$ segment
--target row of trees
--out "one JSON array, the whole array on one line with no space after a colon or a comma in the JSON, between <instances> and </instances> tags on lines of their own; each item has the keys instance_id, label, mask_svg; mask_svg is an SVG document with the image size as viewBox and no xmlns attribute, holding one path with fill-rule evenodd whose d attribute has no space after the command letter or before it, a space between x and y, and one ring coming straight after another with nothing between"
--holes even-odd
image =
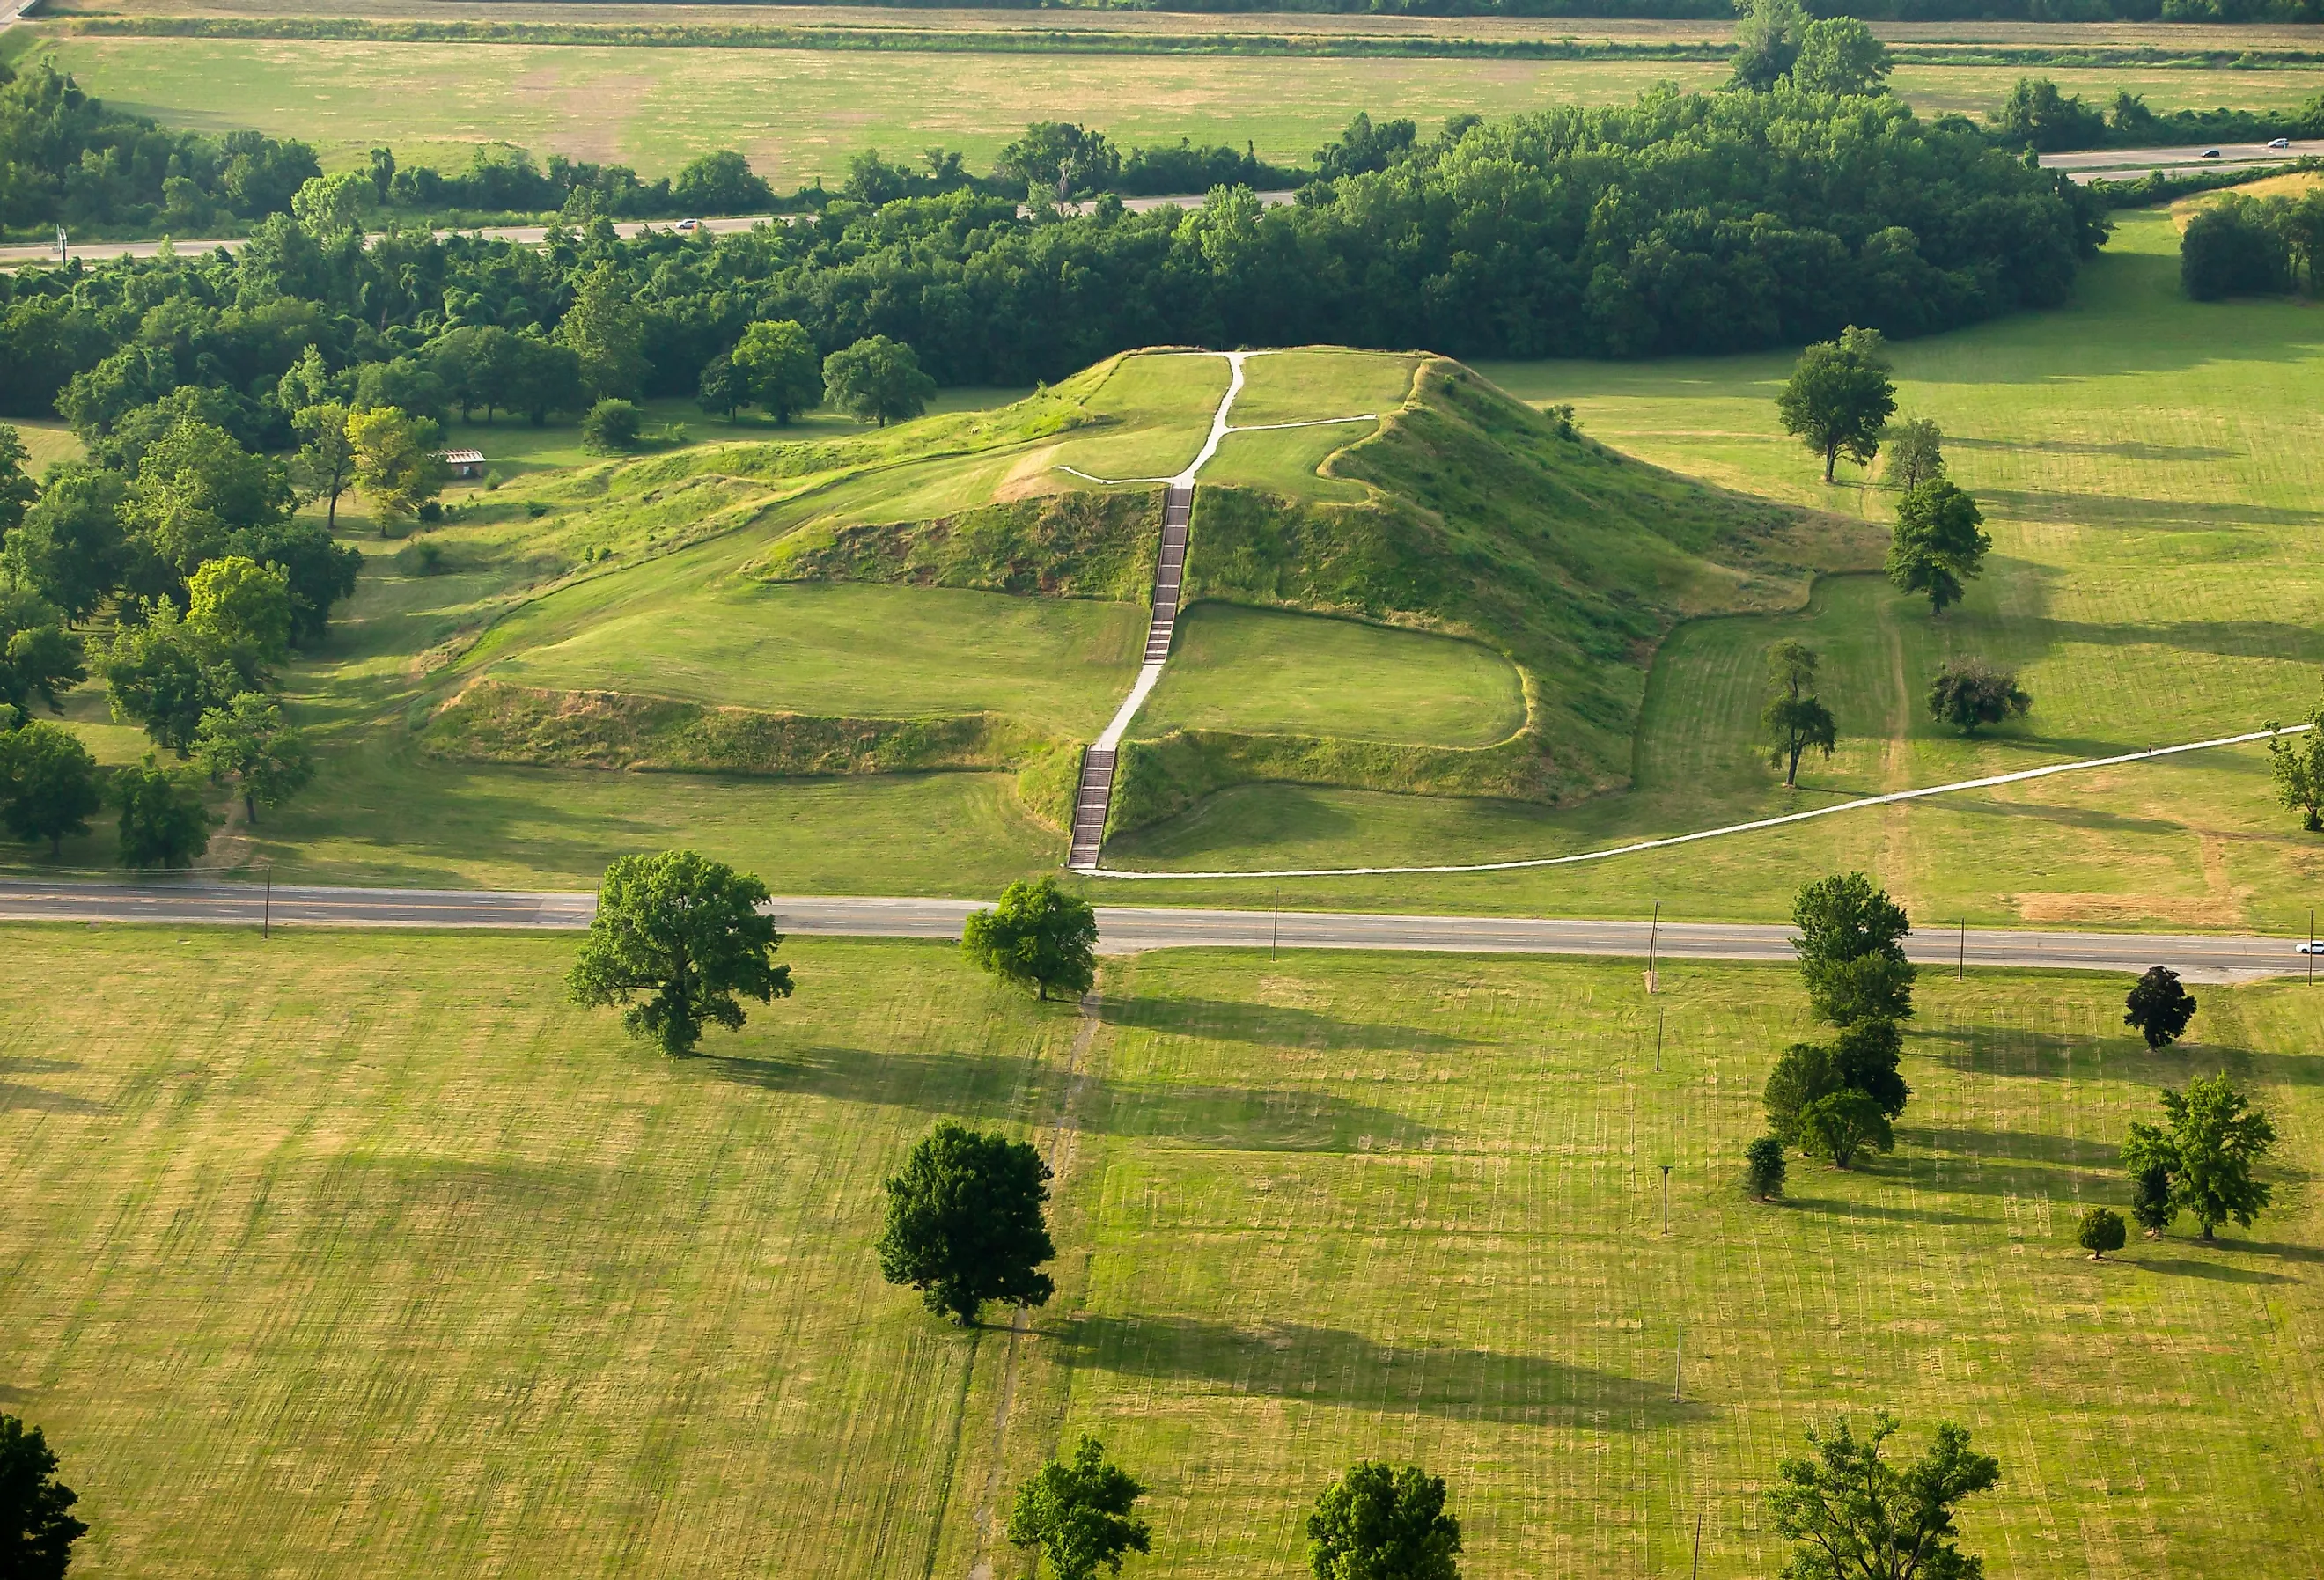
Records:
<instances>
[{"instance_id":1,"label":"row of trees","mask_svg":"<svg viewBox=\"0 0 2324 1580\"><path fill-rule=\"evenodd\" d=\"M2297 196L2253 197L2233 192L2223 193L2195 212L2181 236L2181 276L2183 291L2194 300L2215 300L2232 296L2280 293L2302 285L2311 298L2324 291L2324 189L2313 188Z\"/></svg>"}]
</instances>

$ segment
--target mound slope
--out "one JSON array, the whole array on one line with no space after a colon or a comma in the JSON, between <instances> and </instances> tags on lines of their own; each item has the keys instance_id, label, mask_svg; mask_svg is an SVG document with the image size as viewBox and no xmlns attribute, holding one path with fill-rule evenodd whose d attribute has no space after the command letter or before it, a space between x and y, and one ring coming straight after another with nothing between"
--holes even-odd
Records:
<instances>
[{"instance_id":1,"label":"mound slope","mask_svg":"<svg viewBox=\"0 0 2324 1580\"><path fill-rule=\"evenodd\" d=\"M1061 469L1065 452L1189 453L1217 402L1217 359L1166 353L1120 357L1014 405L849 439L722 447L589 470L566 482L556 529L581 562L505 614L454 667L449 698L423 730L429 749L451 756L591 766L812 773L1039 766L1024 788L1049 818L1061 739L1054 720L1019 713L1002 679L963 716L956 686L927 687L926 655L893 664L877 629L854 632L826 657L872 673L881 706L819 712L785 673L739 672L713 695L656 644L642 643L611 692L602 665L568 694L556 688L553 660L611 621L641 628L781 618L781 584L856 583L1136 605L1148 599L1160 497L1149 485L1103 486ZM1867 563L1874 535L1854 524L1706 486L1621 456L1446 358L1380 356L1380 382L1406 389L1401 403L1337 448L1307 446L1277 470L1247 464L1198 491L1185 598L1323 614L1468 639L1504 656L1523 677L1525 724L1503 741L1467 748L1340 736L1206 728L1130 736L1111 825L1117 831L1174 817L1215 789L1257 779L1558 803L1626 783L1647 661L1665 633L1691 614L1796 606L1814 571ZM1347 676L1372 718L1395 712L1397 664ZM1117 667L1094 661L1068 683L1118 697ZM1213 684L1263 689L1269 677L1228 670ZM669 711L670 701L721 704L742 715ZM976 665L975 633L962 633L962 664Z\"/></svg>"}]
</instances>

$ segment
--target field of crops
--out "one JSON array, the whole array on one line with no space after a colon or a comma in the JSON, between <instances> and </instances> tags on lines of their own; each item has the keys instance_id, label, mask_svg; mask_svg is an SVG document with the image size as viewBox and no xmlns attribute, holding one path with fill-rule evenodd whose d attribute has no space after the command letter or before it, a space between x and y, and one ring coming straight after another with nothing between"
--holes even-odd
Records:
<instances>
[{"instance_id":1,"label":"field of crops","mask_svg":"<svg viewBox=\"0 0 2324 1580\"><path fill-rule=\"evenodd\" d=\"M1417 119L1429 133L1452 114L1504 115L1555 105L1621 103L1658 80L1709 88L1727 77L1724 60L1562 60L1052 54L1033 62L1013 54L66 36L41 47L95 94L170 123L220 133L241 125L311 141L331 168L363 164L370 147L389 143L404 162L464 167L474 145L501 141L579 159L629 163L650 178L712 148L740 148L779 189L844 178L849 158L866 148L908 162L931 145L959 150L980 170L1028 122L1056 118L1097 126L1123 146L1194 141L1243 145L1277 162L1302 162L1359 112ZM2324 66L2258 70L2126 67L2042 69L2065 89L2108 99L2118 87L2144 94L2155 109L2294 104L2324 88ZM1894 86L1925 114L1992 110L2024 70L2015 66L1904 65Z\"/></svg>"},{"instance_id":2,"label":"field of crops","mask_svg":"<svg viewBox=\"0 0 2324 1580\"><path fill-rule=\"evenodd\" d=\"M2204 991L2192 1046L2158 1058L2122 1033L2118 980L2003 975L1923 982L1897 1152L1847 1173L1796 1163L1786 1205L1753 1206L1734 1182L1773 1054L1804 1029L1788 970L1686 966L1648 1001L1632 964L1344 956L1161 955L1110 966L1094 1020L991 987L942 946L791 941L799 993L675 1065L561 1002L567 938L10 929L14 990L0 1006L0 1246L16 1320L0 1326L0 1403L45 1426L92 1526L76 1575L793 1570L838 1576L1029 1572L992 1529L1011 1484L1065 1435L1091 1429L1149 1487L1156 1549L1137 1573L1195 1580L1294 1572L1303 1507L1352 1457L1416 1458L1449 1478L1474 1576L1678 1572L1702 1519L1704 1575L1766 1575L1780 1561L1757 1497L1811 1420L1876 1406L1965 1422L2006 1470L1965 1528L1995 1572L2038 1577L2231 1572L2254 1551L2301 1552L2318 1484L2318 1218L2302 1160L2319 1144L2318 1001L2299 985ZM947 1330L876 1276L877 1182L929 1122L948 1115L1036 1136L1057 1159L1058 1296L1022 1340ZM2113 1148L2163 1083L2231 1070L2284 1132L2277 1210L2209 1249L2180 1234L2095 1266L2070 1244L2079 1204L2125 1197Z\"/></svg>"}]
</instances>

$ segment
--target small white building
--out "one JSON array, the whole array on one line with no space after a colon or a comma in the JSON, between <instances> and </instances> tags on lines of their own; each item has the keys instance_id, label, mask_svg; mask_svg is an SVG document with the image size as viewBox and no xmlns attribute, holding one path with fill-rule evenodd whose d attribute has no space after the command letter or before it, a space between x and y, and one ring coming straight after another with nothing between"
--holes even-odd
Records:
<instances>
[{"instance_id":1,"label":"small white building","mask_svg":"<svg viewBox=\"0 0 2324 1580\"><path fill-rule=\"evenodd\" d=\"M485 465L485 458L481 451L474 449L456 449L442 453L442 458L451 469L456 478L471 479L482 476Z\"/></svg>"}]
</instances>

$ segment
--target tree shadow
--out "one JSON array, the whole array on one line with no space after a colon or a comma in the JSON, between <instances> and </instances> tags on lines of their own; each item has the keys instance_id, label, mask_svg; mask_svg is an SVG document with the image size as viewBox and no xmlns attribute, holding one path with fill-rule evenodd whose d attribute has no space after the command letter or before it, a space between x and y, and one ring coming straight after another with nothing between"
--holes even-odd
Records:
<instances>
[{"instance_id":1,"label":"tree shadow","mask_svg":"<svg viewBox=\"0 0 2324 1580\"><path fill-rule=\"evenodd\" d=\"M2244 525L2307 527L2324 522L2324 512L2231 502L2181 501L2060 490L2025 489L1980 489L1979 502L1998 513L2035 521L2069 521L2096 526L2188 530Z\"/></svg>"},{"instance_id":2,"label":"tree shadow","mask_svg":"<svg viewBox=\"0 0 2324 1580\"><path fill-rule=\"evenodd\" d=\"M2169 1275L2247 1285L2283 1284L2294 1281L2283 1275L2257 1269L2248 1269L2179 1258L2156 1260L2125 1258L2135 1265L2151 1271Z\"/></svg>"},{"instance_id":3,"label":"tree shadow","mask_svg":"<svg viewBox=\"0 0 2324 1580\"><path fill-rule=\"evenodd\" d=\"M1943 804L1945 810L2004 818L2023 819L2114 833L2161 835L2174 835L2185 832L2185 825L2167 819L2131 816L2070 802L2009 802L1957 796L1946 798Z\"/></svg>"},{"instance_id":4,"label":"tree shadow","mask_svg":"<svg viewBox=\"0 0 2324 1580\"><path fill-rule=\"evenodd\" d=\"M0 1057L0 1073L28 1075L62 1074L77 1071L83 1067L79 1062L36 1057Z\"/></svg>"},{"instance_id":5,"label":"tree shadow","mask_svg":"<svg viewBox=\"0 0 2324 1580\"><path fill-rule=\"evenodd\" d=\"M1219 1386L1229 1391L1349 1408L1406 1410L1452 1419L1543 1424L1554 1412L1574 1411L1615 1430L1640 1429L1707 1418L1714 1412L1702 1404L1673 1402L1668 1385L1540 1357L1471 1348L1397 1345L1345 1330L1291 1322L1248 1327L1187 1317L1088 1317L1064 1322L1056 1335L1078 1352L1075 1362L1121 1375Z\"/></svg>"},{"instance_id":6,"label":"tree shadow","mask_svg":"<svg viewBox=\"0 0 2324 1580\"><path fill-rule=\"evenodd\" d=\"M1932 1127L1899 1126L1895 1132L1900 1145L1911 1145L1928 1153L1973 1159L1982 1166L1997 1161L2028 1161L2095 1169L2112 1169L2119 1167L2119 1148L2108 1143L2027 1132L1979 1131Z\"/></svg>"},{"instance_id":7,"label":"tree shadow","mask_svg":"<svg viewBox=\"0 0 2324 1580\"><path fill-rule=\"evenodd\" d=\"M0 1383L0 1404L17 1404L29 1401L32 1397L32 1391Z\"/></svg>"},{"instance_id":8,"label":"tree shadow","mask_svg":"<svg viewBox=\"0 0 2324 1580\"><path fill-rule=\"evenodd\" d=\"M1481 1046L1476 1039L1432 1030L1350 1021L1298 1008L1234 1001L1141 997L1102 1002L1099 1016L1107 1025L1169 1031L1210 1039L1311 1049L1453 1051Z\"/></svg>"},{"instance_id":9,"label":"tree shadow","mask_svg":"<svg viewBox=\"0 0 2324 1580\"><path fill-rule=\"evenodd\" d=\"M2324 1248L2290 1243L2231 1240L2217 1243L2223 1248L2288 1261L2305 1263L2324 1263Z\"/></svg>"},{"instance_id":10,"label":"tree shadow","mask_svg":"<svg viewBox=\"0 0 2324 1580\"><path fill-rule=\"evenodd\" d=\"M66 1094L51 1092L43 1088L10 1082L0 1082L0 1112L19 1111L69 1114L99 1114L111 1112L109 1104Z\"/></svg>"},{"instance_id":11,"label":"tree shadow","mask_svg":"<svg viewBox=\"0 0 2324 1580\"><path fill-rule=\"evenodd\" d=\"M2136 1078L2179 1089L2197 1076L2222 1073L2255 1082L2295 1086L2324 1086L2324 1055L2282 1054L2189 1040L2152 1051L2135 1036L2075 1039L2043 1033L2015 1031L1997 1035L1961 1026L1914 1026L1908 1032L1907 1049L1958 1072L2054 1080L2087 1069L2099 1058L2118 1074L2126 1062L2144 1061L2146 1067ZM2165 936L2156 937L2153 960L2168 964L2172 956ZM1951 1043L1958 1052L1931 1046Z\"/></svg>"},{"instance_id":12,"label":"tree shadow","mask_svg":"<svg viewBox=\"0 0 2324 1580\"><path fill-rule=\"evenodd\" d=\"M1863 1217L1923 1224L1934 1226L1970 1226L1988 1224L1990 1219L1970 1215L1858 1201L1787 1195L1781 1204L1804 1210L1824 1212L1839 1217ZM1858 1169L1851 1169L1850 1173L1863 1172Z\"/></svg>"},{"instance_id":13,"label":"tree shadow","mask_svg":"<svg viewBox=\"0 0 2324 1580\"><path fill-rule=\"evenodd\" d=\"M1120 1082L1093 1076L1075 1082L1061 1068L1013 1057L964 1053L904 1054L819 1046L783 1058L710 1057L700 1065L717 1078L765 1090L946 1115L982 1111L1047 1115L1065 1105L1068 1084L1077 1086L1066 1123L1075 1132L1153 1138L1229 1150L1350 1152L1369 1141L1423 1148L1436 1138L1434 1129L1398 1113L1317 1089Z\"/></svg>"},{"instance_id":14,"label":"tree shadow","mask_svg":"<svg viewBox=\"0 0 2324 1580\"><path fill-rule=\"evenodd\" d=\"M2137 441L2103 443L2067 440L1997 440L1946 435L1943 442L1946 448L2006 452L2025 451L2046 454L2102 456L2137 460L2197 462L2232 458L2241 452L2212 447L2161 445Z\"/></svg>"}]
</instances>

